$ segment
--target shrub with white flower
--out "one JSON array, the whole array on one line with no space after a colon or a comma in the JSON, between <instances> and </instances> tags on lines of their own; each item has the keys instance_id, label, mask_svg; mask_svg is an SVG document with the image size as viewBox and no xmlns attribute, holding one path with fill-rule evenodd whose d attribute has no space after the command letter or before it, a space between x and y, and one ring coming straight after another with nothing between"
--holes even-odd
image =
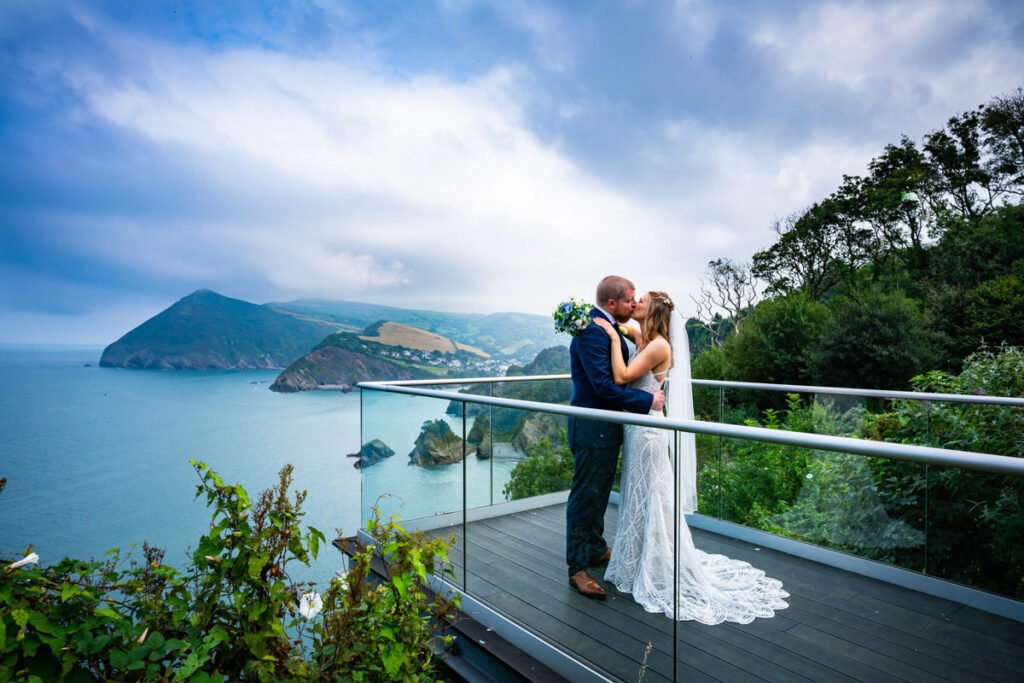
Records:
<instances>
[{"instance_id":1,"label":"shrub with white flower","mask_svg":"<svg viewBox=\"0 0 1024 683\"><path fill-rule=\"evenodd\" d=\"M5 568L8 570L13 570L28 564L38 564L40 558L38 554L32 551L20 560L11 563Z\"/></svg>"},{"instance_id":2,"label":"shrub with white flower","mask_svg":"<svg viewBox=\"0 0 1024 683\"><path fill-rule=\"evenodd\" d=\"M590 313L594 306L578 298L574 297L559 304L553 312L554 326L556 332L569 334L571 336L577 336L590 322Z\"/></svg>"},{"instance_id":3,"label":"shrub with white flower","mask_svg":"<svg viewBox=\"0 0 1024 683\"><path fill-rule=\"evenodd\" d=\"M302 595L299 602L298 609L302 617L308 620L315 618L322 610L324 605L322 598L317 592L313 591Z\"/></svg>"}]
</instances>

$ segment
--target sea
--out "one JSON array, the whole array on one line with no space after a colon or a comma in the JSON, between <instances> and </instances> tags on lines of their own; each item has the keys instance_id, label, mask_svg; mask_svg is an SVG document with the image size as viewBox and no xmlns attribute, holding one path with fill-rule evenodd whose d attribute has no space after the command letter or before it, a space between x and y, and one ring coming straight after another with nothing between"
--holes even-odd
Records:
<instances>
[{"instance_id":1,"label":"sea","mask_svg":"<svg viewBox=\"0 0 1024 683\"><path fill-rule=\"evenodd\" d=\"M442 419L461 437L462 418L445 414L449 401L370 391L318 391L284 394L269 391L277 371L132 370L98 367L102 347L0 345L0 476L8 481L0 496L0 557L19 557L30 544L47 565L66 557L100 559L111 547L140 560L143 541L166 551L164 562L182 569L210 522L212 510L196 494L199 477L189 462L193 458L206 463L228 483L241 483L252 496L277 484L279 471L288 463L294 467L293 489L306 491L304 524L318 528L330 539L355 533L376 503L386 518L396 514L406 523L428 516L461 511L464 499L470 507L499 502L515 462L515 457L480 460L471 455L464 463L430 468L409 465L408 455L424 421ZM292 579L324 584L345 564L339 552L327 544L311 568L290 565ZM379 437L396 455L364 470L353 467L361 443Z\"/></svg>"}]
</instances>

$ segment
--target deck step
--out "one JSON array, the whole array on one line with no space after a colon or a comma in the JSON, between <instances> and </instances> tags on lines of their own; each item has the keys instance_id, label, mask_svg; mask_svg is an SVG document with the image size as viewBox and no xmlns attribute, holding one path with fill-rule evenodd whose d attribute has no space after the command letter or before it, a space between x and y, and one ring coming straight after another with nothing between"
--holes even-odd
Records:
<instances>
[{"instance_id":1,"label":"deck step","mask_svg":"<svg viewBox=\"0 0 1024 683\"><path fill-rule=\"evenodd\" d=\"M463 613L453 627L455 639L452 649L444 656L443 664L451 678L472 683L518 683L524 681L543 683L560 683L567 680L519 648L510 643L493 631ZM349 557L361 548L359 537L348 537L334 540L332 544ZM371 563L371 570L379 577L384 576L384 565L376 556Z\"/></svg>"}]
</instances>

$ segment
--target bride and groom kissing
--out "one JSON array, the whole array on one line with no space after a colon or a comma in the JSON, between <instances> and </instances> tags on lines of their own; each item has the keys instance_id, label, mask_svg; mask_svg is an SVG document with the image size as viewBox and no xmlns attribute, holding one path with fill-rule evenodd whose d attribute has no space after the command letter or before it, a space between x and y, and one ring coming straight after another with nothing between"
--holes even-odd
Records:
<instances>
[{"instance_id":1,"label":"bride and groom kissing","mask_svg":"<svg viewBox=\"0 0 1024 683\"><path fill-rule=\"evenodd\" d=\"M607 593L589 569L607 564L603 579L623 593L629 593L648 612L661 612L672 618L715 624L727 621L746 623L787 607L783 585L747 563L696 549L683 514L696 512L696 447L693 433L569 417L568 438L574 461L574 472L566 512L566 555L570 586L585 597L605 600ZM694 419L687 338L684 321L668 293L648 291L637 300L635 287L628 279L610 274L599 282L589 324L573 337L570 347L572 406L662 417L664 407L670 419ZM623 460L616 537L611 548L604 537L604 520L621 447ZM630 359L627 339L637 348ZM672 564L678 542L678 566Z\"/></svg>"}]
</instances>

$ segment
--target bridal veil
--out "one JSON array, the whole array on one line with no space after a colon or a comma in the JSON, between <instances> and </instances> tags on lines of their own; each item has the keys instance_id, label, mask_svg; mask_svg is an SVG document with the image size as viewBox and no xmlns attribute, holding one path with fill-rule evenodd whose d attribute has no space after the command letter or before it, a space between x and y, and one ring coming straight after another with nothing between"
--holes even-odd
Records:
<instances>
[{"instance_id":1,"label":"bridal veil","mask_svg":"<svg viewBox=\"0 0 1024 683\"><path fill-rule=\"evenodd\" d=\"M673 362L667 381L666 394L667 417L671 419L694 420L694 412L688 338L684 320L677 311L673 311L670 318L669 339L672 348ZM696 468L696 448L694 433L678 431L674 433L670 447L678 484L680 513L689 514L697 511Z\"/></svg>"}]
</instances>

